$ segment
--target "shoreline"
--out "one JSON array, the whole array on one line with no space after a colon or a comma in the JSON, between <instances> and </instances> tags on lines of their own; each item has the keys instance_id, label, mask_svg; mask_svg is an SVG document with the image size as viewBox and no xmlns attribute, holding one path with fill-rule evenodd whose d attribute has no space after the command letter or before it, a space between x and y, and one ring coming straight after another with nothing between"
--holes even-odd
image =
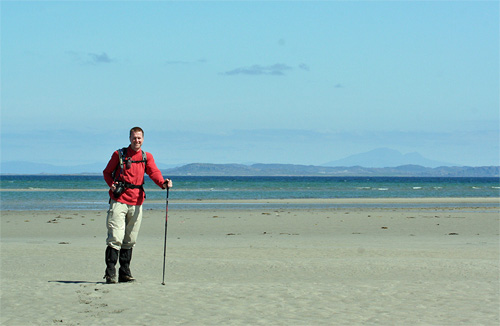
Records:
<instances>
[{"instance_id":1,"label":"shoreline","mask_svg":"<svg viewBox=\"0 0 500 326\"><path fill-rule=\"evenodd\" d=\"M486 211L500 211L500 197L455 197L389 198L298 198L276 199L183 199L169 198L169 202L172 208L180 211L199 210L207 211L212 210L241 210L250 211L266 209L318 210L359 209L449 209L466 209L467 207L480 208ZM89 202L69 201L45 202L31 205L11 204L7 202L1 204L0 216L6 212L48 212L52 211L93 212L107 210L109 205L106 200ZM160 199L146 199L143 205L145 211L161 211L165 210L166 198Z\"/></svg>"},{"instance_id":2,"label":"shoreline","mask_svg":"<svg viewBox=\"0 0 500 326\"><path fill-rule=\"evenodd\" d=\"M250 211L266 209L317 210L360 209L448 209L465 209L469 207L481 208L485 211L500 210L500 197L441 197L403 198L298 198L276 199L184 199L168 198L172 209L183 211L196 210L219 210L223 211L230 210L241 210ZM42 203L27 205L16 204L6 201L1 203L0 216L6 212L47 212L54 211L93 212L107 210L109 205L106 200L84 202L74 201L46 201ZM143 206L146 211L161 211L165 210L166 198L160 199L146 199Z\"/></svg>"},{"instance_id":3,"label":"shoreline","mask_svg":"<svg viewBox=\"0 0 500 326\"><path fill-rule=\"evenodd\" d=\"M267 203L276 204L288 203L293 204L354 204L393 203L496 203L500 205L500 197L424 197L418 198L414 197L408 198L403 197L387 198L365 197L367 198L295 198L273 199L198 199L194 200L176 199L169 199L169 201L179 203L236 203L252 203L263 204ZM153 201L151 199L150 203L158 202L158 200Z\"/></svg>"}]
</instances>

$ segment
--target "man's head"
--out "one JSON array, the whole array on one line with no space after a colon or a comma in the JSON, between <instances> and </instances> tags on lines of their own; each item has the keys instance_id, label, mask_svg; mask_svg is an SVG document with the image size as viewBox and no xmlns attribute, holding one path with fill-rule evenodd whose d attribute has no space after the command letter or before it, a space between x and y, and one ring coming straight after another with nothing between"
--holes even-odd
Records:
<instances>
[{"instance_id":1,"label":"man's head","mask_svg":"<svg viewBox=\"0 0 500 326\"><path fill-rule=\"evenodd\" d=\"M131 148L136 151L140 151L144 138L144 134L143 130L139 127L135 127L130 130L130 138Z\"/></svg>"}]
</instances>

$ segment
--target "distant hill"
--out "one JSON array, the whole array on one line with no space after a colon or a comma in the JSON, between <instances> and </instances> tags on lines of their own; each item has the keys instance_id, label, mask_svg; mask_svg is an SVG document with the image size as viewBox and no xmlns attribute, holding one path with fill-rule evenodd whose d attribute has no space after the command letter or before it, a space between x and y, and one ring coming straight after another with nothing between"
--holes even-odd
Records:
<instances>
[{"instance_id":1,"label":"distant hill","mask_svg":"<svg viewBox=\"0 0 500 326\"><path fill-rule=\"evenodd\" d=\"M396 150L387 148L379 148L370 151L349 156L345 158L325 163L323 166L361 166L374 168L391 167L407 165L418 165L426 167L455 166L460 166L454 163L437 161L426 158L416 152L404 154Z\"/></svg>"},{"instance_id":2,"label":"distant hill","mask_svg":"<svg viewBox=\"0 0 500 326\"><path fill-rule=\"evenodd\" d=\"M424 176L433 177L500 177L499 166L470 167L462 166L443 166L432 168L419 165L403 165L394 167L370 168L359 166L339 166L335 167L308 165L280 164L253 164L249 165L237 164L192 163L177 167L159 164L159 167L164 175L173 176L289 176L413 176L420 177ZM105 164L100 163L74 166L58 166L25 162L9 162L1 164L0 174L101 174Z\"/></svg>"},{"instance_id":3,"label":"distant hill","mask_svg":"<svg viewBox=\"0 0 500 326\"><path fill-rule=\"evenodd\" d=\"M210 176L402 176L457 177L499 177L499 166L491 166L475 167L459 166L449 163L430 160L417 153L402 154L398 151L386 148L381 148L371 151L350 156L340 160L330 162L321 166L309 165L281 164L228 164L194 163L179 166L156 163L165 175L173 176L177 175ZM5 174L101 174L107 163L98 163L74 166L59 166L27 162L1 162L0 173Z\"/></svg>"},{"instance_id":4,"label":"distant hill","mask_svg":"<svg viewBox=\"0 0 500 326\"><path fill-rule=\"evenodd\" d=\"M413 176L420 177L424 176L433 177L500 177L499 166L470 167L462 166L444 166L432 168L419 165L404 165L393 167L371 168L359 166L339 166L335 167L308 165L280 164L264 164L260 163L248 165L240 164L227 164L193 163L177 167L171 167L159 164L159 167L164 175L173 176L296 176ZM101 174L105 164L100 163L74 166L58 166L25 162L9 162L1 164L1 174Z\"/></svg>"},{"instance_id":5,"label":"distant hill","mask_svg":"<svg viewBox=\"0 0 500 326\"><path fill-rule=\"evenodd\" d=\"M395 167L377 168L367 168L359 166L347 167L333 167L306 165L280 164L254 164L250 165L232 164L194 163L171 169L162 170L164 175L173 176L178 175L185 176L189 175L198 176L404 176L427 177L500 177L500 166L473 167L444 167L430 168L417 165L404 165Z\"/></svg>"}]
</instances>

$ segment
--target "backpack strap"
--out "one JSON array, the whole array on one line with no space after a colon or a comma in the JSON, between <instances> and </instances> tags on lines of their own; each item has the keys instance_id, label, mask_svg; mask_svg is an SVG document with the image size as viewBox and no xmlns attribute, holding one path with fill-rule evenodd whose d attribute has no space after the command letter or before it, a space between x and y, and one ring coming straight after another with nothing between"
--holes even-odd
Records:
<instances>
[{"instance_id":1,"label":"backpack strap","mask_svg":"<svg viewBox=\"0 0 500 326\"><path fill-rule=\"evenodd\" d=\"M112 175L114 180L116 181L124 169L124 166L127 161L129 161L132 163L145 163L145 169L147 165L147 153L141 150L142 154L142 160L140 161L135 161L127 159L127 147L123 147L123 148L117 150L119 158L119 165L113 173ZM125 186L128 188L142 188L144 184L144 178L143 181L142 185L134 185L130 183L124 182ZM119 170L119 173L116 172Z\"/></svg>"},{"instance_id":2,"label":"backpack strap","mask_svg":"<svg viewBox=\"0 0 500 326\"><path fill-rule=\"evenodd\" d=\"M125 147L117 150L119 159L119 164L116 168L112 173L113 180L116 181L123 170L124 168L124 163L126 159L127 148Z\"/></svg>"},{"instance_id":3,"label":"backpack strap","mask_svg":"<svg viewBox=\"0 0 500 326\"><path fill-rule=\"evenodd\" d=\"M126 148L121 149L124 151L123 156L122 158L123 162L130 161L132 163L143 163L147 164L147 157L146 152L145 152L141 150L142 154L142 160L138 161L130 160L127 159L126 154Z\"/></svg>"},{"instance_id":4,"label":"backpack strap","mask_svg":"<svg viewBox=\"0 0 500 326\"><path fill-rule=\"evenodd\" d=\"M126 160L127 149L128 148L124 147L118 150L119 156L119 164L121 170L122 168L122 171L124 167L124 163Z\"/></svg>"}]
</instances>

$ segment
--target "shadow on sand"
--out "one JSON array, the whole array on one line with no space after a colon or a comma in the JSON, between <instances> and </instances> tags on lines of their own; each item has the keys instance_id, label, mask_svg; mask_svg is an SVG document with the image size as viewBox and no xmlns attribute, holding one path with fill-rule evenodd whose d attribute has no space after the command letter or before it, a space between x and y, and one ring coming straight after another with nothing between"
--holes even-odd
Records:
<instances>
[{"instance_id":1,"label":"shadow on sand","mask_svg":"<svg viewBox=\"0 0 500 326\"><path fill-rule=\"evenodd\" d=\"M106 284L106 282L105 281L99 282L81 281L77 281L61 280L60 280L52 280L47 282L51 283L55 283L70 284Z\"/></svg>"}]
</instances>

